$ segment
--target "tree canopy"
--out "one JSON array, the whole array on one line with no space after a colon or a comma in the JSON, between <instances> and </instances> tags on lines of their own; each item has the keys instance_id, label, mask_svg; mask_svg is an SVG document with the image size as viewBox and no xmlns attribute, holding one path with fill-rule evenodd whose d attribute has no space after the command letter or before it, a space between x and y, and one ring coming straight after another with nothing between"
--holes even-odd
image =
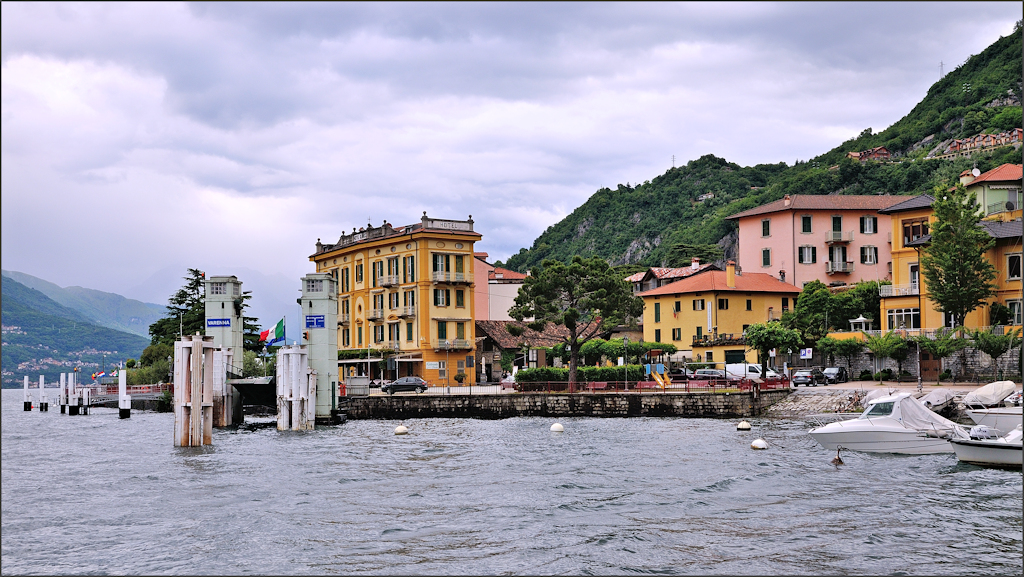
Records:
<instances>
[{"instance_id":1,"label":"tree canopy","mask_svg":"<svg viewBox=\"0 0 1024 577\"><path fill-rule=\"evenodd\" d=\"M986 259L985 254L996 242L979 224L981 217L980 208L974 194L966 192L962 185L958 185L952 193L946 193L936 190L937 197L933 206L936 219L931 225L931 241L921 256L921 271L927 283L930 300L936 303L936 310L951 316L954 326L964 326L966 315L980 306L995 293L996 268Z\"/></svg>"},{"instance_id":2,"label":"tree canopy","mask_svg":"<svg viewBox=\"0 0 1024 577\"><path fill-rule=\"evenodd\" d=\"M770 321L766 323L751 324L745 331L746 344L752 349L758 351L762 367L762 375L767 375L767 364L770 350L775 349L779 351L798 349L802 343L802 338L798 331L784 327L780 322Z\"/></svg>"},{"instance_id":3,"label":"tree canopy","mask_svg":"<svg viewBox=\"0 0 1024 577\"><path fill-rule=\"evenodd\" d=\"M639 316L643 309L642 300L632 294L631 287L611 269L606 261L598 257L587 259L576 256L569 264L548 260L531 272L524 281L509 313L516 320L533 319L528 326L535 330L542 330L547 323L565 326L569 334L564 343L570 347L569 380L575 383L581 345L620 324L627 318Z\"/></svg>"},{"instance_id":4,"label":"tree canopy","mask_svg":"<svg viewBox=\"0 0 1024 577\"><path fill-rule=\"evenodd\" d=\"M150 325L151 344L173 344L180 334L188 335L205 332L205 273L197 269L189 268L185 277L185 285L176 291L168 300L166 316Z\"/></svg>"}]
</instances>

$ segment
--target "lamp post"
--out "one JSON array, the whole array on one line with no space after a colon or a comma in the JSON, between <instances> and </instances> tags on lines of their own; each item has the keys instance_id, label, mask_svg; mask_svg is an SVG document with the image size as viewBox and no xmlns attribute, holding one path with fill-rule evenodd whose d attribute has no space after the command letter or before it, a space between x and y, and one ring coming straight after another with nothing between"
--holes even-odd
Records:
<instances>
[{"instance_id":1,"label":"lamp post","mask_svg":"<svg viewBox=\"0 0 1024 577\"><path fill-rule=\"evenodd\" d=\"M625 386L624 390L628 389L628 335L623 335L624 353L624 378Z\"/></svg>"}]
</instances>

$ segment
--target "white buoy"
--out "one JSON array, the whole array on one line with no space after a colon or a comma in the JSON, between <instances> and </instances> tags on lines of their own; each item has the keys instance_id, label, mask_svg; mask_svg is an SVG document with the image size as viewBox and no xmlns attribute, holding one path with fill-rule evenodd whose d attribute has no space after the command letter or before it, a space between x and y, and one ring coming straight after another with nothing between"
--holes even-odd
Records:
<instances>
[{"instance_id":1,"label":"white buoy","mask_svg":"<svg viewBox=\"0 0 1024 577\"><path fill-rule=\"evenodd\" d=\"M751 430L751 426L750 423L744 420L740 422L737 426L737 430L740 431L747 431Z\"/></svg>"},{"instance_id":2,"label":"white buoy","mask_svg":"<svg viewBox=\"0 0 1024 577\"><path fill-rule=\"evenodd\" d=\"M564 431L564 427L559 423L554 423L556 424L551 425L550 430L552 432L562 432Z\"/></svg>"},{"instance_id":3,"label":"white buoy","mask_svg":"<svg viewBox=\"0 0 1024 577\"><path fill-rule=\"evenodd\" d=\"M394 433L396 435L404 435L408 433L408 429L407 427L403 425L399 425L399 426L395 428Z\"/></svg>"},{"instance_id":4,"label":"white buoy","mask_svg":"<svg viewBox=\"0 0 1024 577\"><path fill-rule=\"evenodd\" d=\"M763 450L768 449L767 443L763 439L759 438L754 440L751 444L751 448L757 450Z\"/></svg>"}]
</instances>

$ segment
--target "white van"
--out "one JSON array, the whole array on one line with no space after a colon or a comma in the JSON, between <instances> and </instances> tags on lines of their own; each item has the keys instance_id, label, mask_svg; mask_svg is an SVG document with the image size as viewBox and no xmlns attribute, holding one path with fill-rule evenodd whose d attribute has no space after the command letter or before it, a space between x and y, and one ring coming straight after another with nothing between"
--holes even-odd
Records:
<instances>
[{"instance_id":1,"label":"white van","mask_svg":"<svg viewBox=\"0 0 1024 577\"><path fill-rule=\"evenodd\" d=\"M758 379L762 378L761 373L761 364L756 364L737 363L735 364L727 364L725 369L727 378L736 379L741 378L754 379ZM767 378L778 378L781 376L770 367L767 372Z\"/></svg>"}]
</instances>

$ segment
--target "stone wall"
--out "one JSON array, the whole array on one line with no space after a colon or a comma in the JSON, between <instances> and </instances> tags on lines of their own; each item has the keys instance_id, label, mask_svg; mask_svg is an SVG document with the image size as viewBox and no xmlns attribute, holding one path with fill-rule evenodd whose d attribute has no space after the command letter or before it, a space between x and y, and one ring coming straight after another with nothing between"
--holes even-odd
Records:
<instances>
[{"instance_id":1,"label":"stone wall","mask_svg":"<svg viewBox=\"0 0 1024 577\"><path fill-rule=\"evenodd\" d=\"M415 395L352 397L343 407L350 419L464 418L496 419L523 416L578 417L748 417L760 414L769 406L791 394L789 389L762 391L756 402L750 392L723 393L677 393L655 394L620 393L587 393L565 394L529 393L472 396L466 395Z\"/></svg>"}]
</instances>

